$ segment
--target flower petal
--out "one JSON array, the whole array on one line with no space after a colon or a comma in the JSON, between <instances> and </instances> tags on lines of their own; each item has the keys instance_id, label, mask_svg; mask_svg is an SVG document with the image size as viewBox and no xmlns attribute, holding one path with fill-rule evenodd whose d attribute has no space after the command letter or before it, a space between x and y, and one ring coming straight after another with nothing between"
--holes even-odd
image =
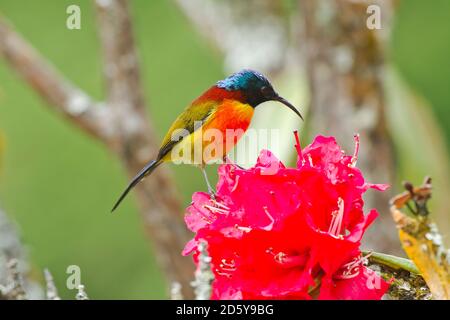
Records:
<instances>
[{"instance_id":1,"label":"flower petal","mask_svg":"<svg viewBox=\"0 0 450 320\"><path fill-rule=\"evenodd\" d=\"M389 287L389 283L384 280L369 268L363 267L356 276L352 278L335 280L329 277L325 279L322 279L322 283L319 296L319 300L380 300L387 291Z\"/></svg>"}]
</instances>

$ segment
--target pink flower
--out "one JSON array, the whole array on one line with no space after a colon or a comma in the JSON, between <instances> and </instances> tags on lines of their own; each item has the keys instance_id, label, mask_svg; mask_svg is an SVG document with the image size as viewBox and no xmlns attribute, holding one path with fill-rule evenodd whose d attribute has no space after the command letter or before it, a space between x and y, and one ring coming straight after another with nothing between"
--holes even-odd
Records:
<instances>
[{"instance_id":1,"label":"pink flower","mask_svg":"<svg viewBox=\"0 0 450 320\"><path fill-rule=\"evenodd\" d=\"M220 166L216 200L212 200L208 194L200 192L194 194L192 203L188 208L185 220L189 229L196 233L194 239L187 244L182 254L194 253L194 260L197 261L197 246L200 241L207 241L214 276L212 299L379 299L387 290L388 284L366 267L359 248L361 239L366 229L378 215L374 209L364 216L362 195L370 188L385 190L387 185L366 184L360 170L355 167L360 139L356 139L355 155L351 156L345 155L333 137L317 136L312 144L301 150L296 135L298 156L297 168L286 168L270 151L262 151L254 167L246 170L228 164Z\"/></svg>"}]
</instances>

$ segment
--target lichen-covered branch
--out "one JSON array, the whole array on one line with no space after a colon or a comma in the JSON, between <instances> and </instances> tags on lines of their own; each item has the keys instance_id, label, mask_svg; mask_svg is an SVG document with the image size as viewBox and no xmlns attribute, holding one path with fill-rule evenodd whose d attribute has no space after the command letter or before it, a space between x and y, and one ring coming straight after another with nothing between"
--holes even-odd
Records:
<instances>
[{"instance_id":1,"label":"lichen-covered branch","mask_svg":"<svg viewBox=\"0 0 450 320\"><path fill-rule=\"evenodd\" d=\"M44 98L50 108L63 115L70 121L102 142L122 161L129 175L133 176L150 160L156 155L158 146L152 126L147 114L140 81L139 67L132 30L131 18L126 0L95 1L98 20L99 35L104 57L104 72L107 98L105 102L96 102L62 75L11 27L4 17L0 16L0 52L14 70ZM181 251L190 237L182 219L182 212L179 202L179 198L174 182L166 168L161 168L137 188L139 207L146 228L155 248L156 257L166 275L169 282L178 281L182 286L185 298L194 297L190 285L194 269L190 260L181 256ZM115 195L111 195L111 204L115 199Z\"/></svg>"},{"instance_id":2,"label":"lichen-covered branch","mask_svg":"<svg viewBox=\"0 0 450 320\"><path fill-rule=\"evenodd\" d=\"M386 281L391 282L387 296L388 299L401 300L429 300L433 298L431 293L422 276L417 273L417 269L411 261L406 259L394 257L376 253L372 253L368 259L368 267L381 275Z\"/></svg>"},{"instance_id":3,"label":"lichen-covered branch","mask_svg":"<svg viewBox=\"0 0 450 320\"><path fill-rule=\"evenodd\" d=\"M89 298L85 290L85 286L80 284L78 287L78 291L76 295L76 300L89 300Z\"/></svg>"},{"instance_id":4,"label":"lichen-covered branch","mask_svg":"<svg viewBox=\"0 0 450 320\"><path fill-rule=\"evenodd\" d=\"M57 288L54 282L53 277L49 270L48 269L44 269L44 276L46 283L46 290L47 288L46 296L47 300L60 300L60 298L58 294Z\"/></svg>"},{"instance_id":5,"label":"lichen-covered branch","mask_svg":"<svg viewBox=\"0 0 450 320\"><path fill-rule=\"evenodd\" d=\"M23 299L26 297L29 299L40 299L42 296L42 291L39 285L28 278L29 267L23 247L15 227L9 220L5 213L0 208L0 299Z\"/></svg>"},{"instance_id":6,"label":"lichen-covered branch","mask_svg":"<svg viewBox=\"0 0 450 320\"><path fill-rule=\"evenodd\" d=\"M430 219L427 203L431 197L432 187L430 178L425 178L423 185L415 188L411 183L405 183L406 191L391 199L391 213L397 227L400 240L404 250L408 256L416 265L435 299L450 299L450 251L446 249L443 243L442 238L435 223ZM407 216L401 209L408 208L411 212L412 216Z\"/></svg>"},{"instance_id":7,"label":"lichen-covered branch","mask_svg":"<svg viewBox=\"0 0 450 320\"><path fill-rule=\"evenodd\" d=\"M211 296L212 283L214 279L214 276L211 269L211 257L209 257L207 250L207 242L200 242L198 246L199 251L197 271L196 269L195 274L195 280L191 283L194 288L195 296L197 300L209 300Z\"/></svg>"},{"instance_id":8,"label":"lichen-covered branch","mask_svg":"<svg viewBox=\"0 0 450 320\"><path fill-rule=\"evenodd\" d=\"M56 70L53 65L44 58L20 35L16 32L4 17L0 13L0 53L7 61L10 65L48 104L55 111L67 117L74 123L79 126L85 131L90 133L102 139L108 139L112 133L110 129L107 125L109 121L103 121L108 114L104 106L94 101L85 93L58 72Z\"/></svg>"},{"instance_id":9,"label":"lichen-covered branch","mask_svg":"<svg viewBox=\"0 0 450 320\"><path fill-rule=\"evenodd\" d=\"M182 288L180 283L176 282L173 282L171 285L170 296L171 300L182 300L184 299L181 292Z\"/></svg>"},{"instance_id":10,"label":"lichen-covered branch","mask_svg":"<svg viewBox=\"0 0 450 320\"><path fill-rule=\"evenodd\" d=\"M0 285L0 297L9 300L23 300L27 299L26 294L24 287L23 278L21 273L18 269L18 260L13 258L7 262L6 267L8 271L8 275L7 280L5 285Z\"/></svg>"},{"instance_id":11,"label":"lichen-covered branch","mask_svg":"<svg viewBox=\"0 0 450 320\"><path fill-rule=\"evenodd\" d=\"M127 169L130 176L134 176L138 172L152 159L157 155L158 147L151 124L148 120L145 103L142 94L138 58L135 48L130 17L127 0L115 0L113 1L95 1L99 31L99 35L104 57L104 72L106 81L107 97L107 102L114 114L112 125L118 133L110 146L119 156ZM190 237L182 218L182 210L178 201L179 197L174 182L166 168L162 167L153 173L151 178L137 187L139 205L148 233L152 238L158 260L167 276L169 283L176 281L182 285L183 295L187 298L193 297L189 285L194 270L191 261L181 256L181 252Z\"/></svg>"}]
</instances>

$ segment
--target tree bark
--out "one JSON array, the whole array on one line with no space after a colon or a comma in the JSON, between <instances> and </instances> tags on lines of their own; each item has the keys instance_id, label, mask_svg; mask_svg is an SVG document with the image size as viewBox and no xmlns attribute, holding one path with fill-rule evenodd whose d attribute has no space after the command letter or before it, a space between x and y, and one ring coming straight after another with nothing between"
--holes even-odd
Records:
<instances>
[{"instance_id":1,"label":"tree bark","mask_svg":"<svg viewBox=\"0 0 450 320\"><path fill-rule=\"evenodd\" d=\"M149 160L156 158L158 146L153 129L147 117L145 103L141 89L139 65L134 43L129 12L126 0L108 2L105 6L103 1L96 1L96 5L99 28L99 34L104 56L104 75L106 80L107 102L117 117L113 120L119 133L111 144L112 149L119 155L131 177L141 170ZM194 270L191 260L181 256L181 252L190 237L182 218L182 210L179 203L179 197L173 181L166 168L159 168L148 181L137 188L139 205L147 229L153 240L159 261L170 281L176 281L182 284L183 296L187 298L192 297L190 286Z\"/></svg>"}]
</instances>

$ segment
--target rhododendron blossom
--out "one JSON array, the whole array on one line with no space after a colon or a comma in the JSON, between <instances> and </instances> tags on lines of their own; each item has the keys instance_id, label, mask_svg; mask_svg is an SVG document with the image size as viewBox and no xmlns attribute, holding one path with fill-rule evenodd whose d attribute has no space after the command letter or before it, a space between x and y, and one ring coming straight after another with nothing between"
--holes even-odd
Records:
<instances>
[{"instance_id":1,"label":"rhododendron blossom","mask_svg":"<svg viewBox=\"0 0 450 320\"><path fill-rule=\"evenodd\" d=\"M188 207L185 220L189 229L195 232L195 237L186 246L182 254L194 253L194 259L197 263L198 245L201 241L206 241L215 279L212 285L212 299L380 299L389 287L387 283L366 266L359 247L364 232L377 216L376 209L364 215L362 195L370 188L384 191L388 186L366 183L361 172L356 166L359 140L356 136L356 146L354 155L345 155L333 137L318 136L302 151L296 135L298 157L297 168L286 168L269 150L262 151L254 167L247 169L242 169L232 164L224 164L219 167L219 178L215 200L208 194L199 191L193 195L193 203Z\"/></svg>"}]
</instances>

